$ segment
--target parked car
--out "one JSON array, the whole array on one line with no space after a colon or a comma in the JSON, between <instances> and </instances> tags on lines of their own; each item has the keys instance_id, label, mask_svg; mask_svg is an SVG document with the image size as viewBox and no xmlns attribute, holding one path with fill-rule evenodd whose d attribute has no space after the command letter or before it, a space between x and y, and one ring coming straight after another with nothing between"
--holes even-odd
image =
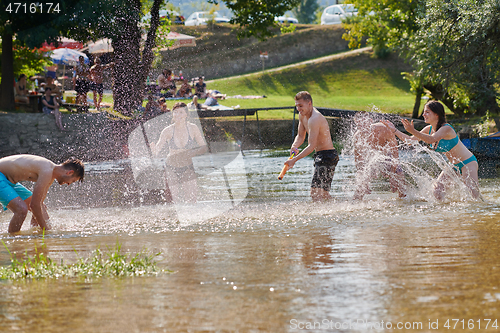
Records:
<instances>
[{"instance_id":1,"label":"parked car","mask_svg":"<svg viewBox=\"0 0 500 333\"><path fill-rule=\"evenodd\" d=\"M194 12L189 16L185 22L186 27L187 26L194 26L203 25L207 24L207 21L209 21L213 19L216 23L227 23L231 20L230 19L221 15L217 12L209 13L211 12Z\"/></svg>"},{"instance_id":2,"label":"parked car","mask_svg":"<svg viewBox=\"0 0 500 333\"><path fill-rule=\"evenodd\" d=\"M185 18L177 12L168 10L161 10L159 11L160 21L165 18L171 20L172 24L184 24ZM152 15L148 14L143 17L142 22L144 22L151 19L151 16Z\"/></svg>"},{"instance_id":3,"label":"parked car","mask_svg":"<svg viewBox=\"0 0 500 333\"><path fill-rule=\"evenodd\" d=\"M342 4L338 5L333 5L325 8L322 14L321 19L321 25L328 24L339 24L343 22L341 21L347 17L357 16L358 10L351 4Z\"/></svg>"},{"instance_id":4,"label":"parked car","mask_svg":"<svg viewBox=\"0 0 500 333\"><path fill-rule=\"evenodd\" d=\"M294 17L289 15L285 15L283 16L275 17L275 20L280 22L281 23L292 23L297 24L298 22L298 20Z\"/></svg>"}]
</instances>

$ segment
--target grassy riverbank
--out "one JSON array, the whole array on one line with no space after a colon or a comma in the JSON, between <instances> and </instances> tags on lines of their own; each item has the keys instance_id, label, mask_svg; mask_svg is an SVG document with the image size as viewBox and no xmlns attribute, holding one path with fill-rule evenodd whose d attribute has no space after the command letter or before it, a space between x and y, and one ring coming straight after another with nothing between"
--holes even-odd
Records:
<instances>
[{"instance_id":1,"label":"grassy riverbank","mask_svg":"<svg viewBox=\"0 0 500 333\"><path fill-rule=\"evenodd\" d=\"M241 108L254 108L288 106L294 105L293 97L298 91L307 90L313 95L314 105L324 107L358 110L370 110L375 107L382 112L402 114L410 114L414 104L414 96L410 91L410 86L402 77L400 73L408 69L402 60L393 56L388 59L382 60L372 58L369 52L351 55L332 60L304 65L271 72L261 72L249 75L211 81L207 86L211 89L216 89L230 96L238 94L243 95L267 95L262 99L229 99L220 103L230 106L239 104ZM258 117L274 119L286 119L292 116L291 111L267 111Z\"/></svg>"},{"instance_id":2,"label":"grassy riverbank","mask_svg":"<svg viewBox=\"0 0 500 333\"><path fill-rule=\"evenodd\" d=\"M313 94L314 106L355 110L368 110L377 109L381 112L411 115L415 96L411 93L409 83L403 79L401 72L409 70L408 65L394 55L386 59L376 59L371 57L371 51L358 54L344 55L332 60L320 61L297 66L208 81L207 89L217 89L228 96L243 95L267 96L260 99L243 99L229 98L219 103L228 106L238 106L242 108L259 108L293 106L294 102L293 96L299 91L306 90ZM259 112L259 119L292 119L292 110L279 110ZM106 96L103 101L112 103L112 96ZM177 101L167 101L167 105L171 107Z\"/></svg>"},{"instance_id":3,"label":"grassy riverbank","mask_svg":"<svg viewBox=\"0 0 500 333\"><path fill-rule=\"evenodd\" d=\"M248 95L267 96L260 99L244 99L228 98L220 103L227 106L238 106L242 108L257 108L294 106L294 96L298 91L307 90L312 94L315 106L343 109L360 110L371 110L375 108L381 112L401 114L411 114L415 97L410 91L410 86L402 77L401 72L409 70L408 66L400 59L393 55L386 59L376 59L371 57L371 52L367 51L362 53L345 55L329 60L320 60L311 63L280 69L269 70L252 74L214 80L207 84L207 89L217 89L228 96L241 95ZM291 119L293 114L291 110L259 112L259 119ZM109 93L102 101L109 103L113 102L112 97ZM172 107L175 101L167 101L168 107ZM89 93L90 99L93 94Z\"/></svg>"}]
</instances>

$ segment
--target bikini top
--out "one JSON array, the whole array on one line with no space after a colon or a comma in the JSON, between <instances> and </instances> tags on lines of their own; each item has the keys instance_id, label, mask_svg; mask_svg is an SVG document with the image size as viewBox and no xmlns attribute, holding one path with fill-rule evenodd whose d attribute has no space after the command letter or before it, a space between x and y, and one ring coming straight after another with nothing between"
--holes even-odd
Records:
<instances>
[{"instance_id":1,"label":"bikini top","mask_svg":"<svg viewBox=\"0 0 500 333\"><path fill-rule=\"evenodd\" d=\"M169 142L169 144L170 150L189 149L193 149L197 147L198 147L198 145L196 141L192 138L188 129L188 140L184 146L182 147L178 147L175 143L175 126L173 132L172 137Z\"/></svg>"},{"instance_id":2,"label":"bikini top","mask_svg":"<svg viewBox=\"0 0 500 333\"><path fill-rule=\"evenodd\" d=\"M429 146L437 152L448 152L452 149L458 144L459 140L459 139L455 132L455 137L452 139L444 140L446 139L441 139L435 147L432 144ZM429 131L429 135L431 134L432 128L432 124ZM452 126L448 124L443 124L449 126L454 130Z\"/></svg>"}]
</instances>

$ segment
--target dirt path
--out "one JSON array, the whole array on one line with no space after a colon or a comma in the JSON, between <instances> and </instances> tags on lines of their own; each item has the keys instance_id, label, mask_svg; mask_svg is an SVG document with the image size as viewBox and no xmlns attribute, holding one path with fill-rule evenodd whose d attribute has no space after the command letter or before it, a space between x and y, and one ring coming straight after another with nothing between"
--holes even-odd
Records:
<instances>
[{"instance_id":1,"label":"dirt path","mask_svg":"<svg viewBox=\"0 0 500 333\"><path fill-rule=\"evenodd\" d=\"M367 47L340 53L330 55L301 62L283 66L264 70L267 73L279 71L286 69L304 65L311 64L319 63L329 61L351 55L356 54L363 53L369 51L371 51L372 47ZM236 78L246 77L262 73L262 71L256 72L217 79L205 81L206 83L210 83L215 81L219 81L231 79Z\"/></svg>"}]
</instances>

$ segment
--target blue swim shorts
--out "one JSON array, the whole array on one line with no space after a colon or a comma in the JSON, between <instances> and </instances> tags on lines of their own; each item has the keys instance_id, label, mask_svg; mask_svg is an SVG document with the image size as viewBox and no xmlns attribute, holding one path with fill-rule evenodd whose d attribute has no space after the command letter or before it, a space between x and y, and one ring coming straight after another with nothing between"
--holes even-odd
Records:
<instances>
[{"instance_id":1,"label":"blue swim shorts","mask_svg":"<svg viewBox=\"0 0 500 333\"><path fill-rule=\"evenodd\" d=\"M3 210L7 210L7 206L14 198L20 197L23 201L27 199L32 196L32 192L25 187L19 183L14 184L7 179L4 174L0 173L0 202L3 206Z\"/></svg>"}]
</instances>

